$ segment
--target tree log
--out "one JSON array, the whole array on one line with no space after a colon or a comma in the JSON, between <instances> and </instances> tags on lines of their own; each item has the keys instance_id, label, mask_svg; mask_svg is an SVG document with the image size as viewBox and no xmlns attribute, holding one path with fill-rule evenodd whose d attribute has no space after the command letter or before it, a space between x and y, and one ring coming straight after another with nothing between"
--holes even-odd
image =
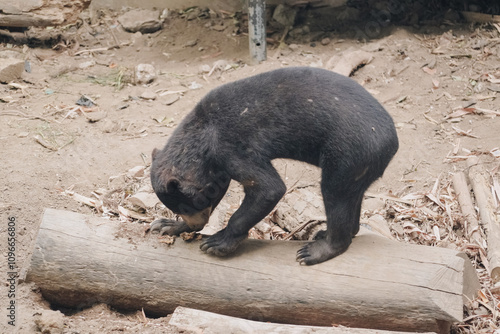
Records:
<instances>
[{"instance_id":1,"label":"tree log","mask_svg":"<svg viewBox=\"0 0 500 334\"><path fill-rule=\"evenodd\" d=\"M452 322L462 321L464 298L472 298L479 287L477 275L466 255L449 249L403 244L364 232L356 237L347 252L329 261L309 267L299 265L295 260L296 250L306 242L283 241L246 240L232 257L222 258L207 255L199 250L199 242L176 241L174 245L168 246L149 236L142 239L132 238L122 231L140 224L124 224L71 212L47 209L44 214L32 255L21 275L26 281L35 282L45 298L55 306L83 308L101 301L122 310L137 310L142 308L151 315L164 316L180 305L246 319L303 325L328 326L339 324L347 326L390 330L447 332Z\"/></svg>"},{"instance_id":2,"label":"tree log","mask_svg":"<svg viewBox=\"0 0 500 334\"><path fill-rule=\"evenodd\" d=\"M475 211L465 174L462 172L458 172L453 175L452 179L453 183L453 186L459 202L461 210L467 224L466 232L468 235L477 245L482 246L482 240L478 222Z\"/></svg>"},{"instance_id":3,"label":"tree log","mask_svg":"<svg viewBox=\"0 0 500 334\"><path fill-rule=\"evenodd\" d=\"M75 22L82 10L86 9L90 4L91 0L26 0L20 1L0 0L0 26L7 27L53 26L63 25Z\"/></svg>"},{"instance_id":4,"label":"tree log","mask_svg":"<svg viewBox=\"0 0 500 334\"><path fill-rule=\"evenodd\" d=\"M485 169L478 163L479 159L475 156L468 158L467 163L469 167L469 178L479 210L480 219L483 227L486 231L486 237L488 248L488 253L489 271L493 282L496 283L500 281L500 221L496 216L493 201L493 197L490 188L489 176Z\"/></svg>"},{"instance_id":5,"label":"tree log","mask_svg":"<svg viewBox=\"0 0 500 334\"><path fill-rule=\"evenodd\" d=\"M264 334L271 333L302 334L374 334L373 330L367 329L336 327L303 326L271 323L267 322L260 322L237 318L222 315L204 311L181 307L179 305L175 310L168 324L178 328L181 332L186 331L197 333L209 334L230 333L243 333ZM377 330L376 334L409 334L406 332L400 332Z\"/></svg>"}]
</instances>

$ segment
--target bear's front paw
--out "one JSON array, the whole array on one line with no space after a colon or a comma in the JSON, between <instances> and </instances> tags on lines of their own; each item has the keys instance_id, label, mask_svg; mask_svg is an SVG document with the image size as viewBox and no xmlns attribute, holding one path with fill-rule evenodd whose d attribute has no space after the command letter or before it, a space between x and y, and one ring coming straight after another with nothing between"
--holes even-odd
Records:
<instances>
[{"instance_id":1,"label":"bear's front paw","mask_svg":"<svg viewBox=\"0 0 500 334\"><path fill-rule=\"evenodd\" d=\"M338 243L334 243L330 242L325 239L319 239L315 241L307 244L302 247L297 253L296 260L302 265L312 265L320 263L330 259L339 255L346 251L350 243L351 242Z\"/></svg>"},{"instance_id":2,"label":"bear's front paw","mask_svg":"<svg viewBox=\"0 0 500 334\"><path fill-rule=\"evenodd\" d=\"M240 238L232 236L228 236L225 229L224 229L211 236L207 239L202 242L200 246L200 249L208 254L214 255L222 257L232 253L237 249L239 245L246 237L246 235Z\"/></svg>"},{"instance_id":3,"label":"bear's front paw","mask_svg":"<svg viewBox=\"0 0 500 334\"><path fill-rule=\"evenodd\" d=\"M187 224L183 221L179 221L168 219L161 218L163 219L158 219L152 222L150 226L150 232L159 232L160 235L179 235L184 232L190 232L191 230Z\"/></svg>"}]
</instances>

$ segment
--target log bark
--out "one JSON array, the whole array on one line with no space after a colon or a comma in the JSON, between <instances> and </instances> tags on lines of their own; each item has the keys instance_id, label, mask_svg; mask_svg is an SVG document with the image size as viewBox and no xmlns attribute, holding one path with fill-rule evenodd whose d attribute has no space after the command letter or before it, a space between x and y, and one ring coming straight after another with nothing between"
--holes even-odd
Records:
<instances>
[{"instance_id":1,"label":"log bark","mask_svg":"<svg viewBox=\"0 0 500 334\"><path fill-rule=\"evenodd\" d=\"M75 22L82 10L86 9L90 4L91 0L26 0L20 1L0 0L0 26L7 27L53 26L63 25Z\"/></svg>"},{"instance_id":2,"label":"log bark","mask_svg":"<svg viewBox=\"0 0 500 334\"><path fill-rule=\"evenodd\" d=\"M209 334L230 333L243 333L262 334L275 333L298 334L372 334L375 332L370 329L348 328L342 327L330 327L308 326L290 325L255 321L226 316L214 313L182 307L177 307L171 317L169 324L176 327L181 331L187 331L197 333ZM400 332L377 330L376 334L409 334L406 332Z\"/></svg>"},{"instance_id":3,"label":"log bark","mask_svg":"<svg viewBox=\"0 0 500 334\"><path fill-rule=\"evenodd\" d=\"M486 230L486 237L488 248L488 253L489 271L493 282L496 283L500 281L500 222L495 213L492 194L490 190L489 176L482 166L478 162L477 157L472 157L468 159L467 163L469 167L469 177L479 211L479 216L484 229Z\"/></svg>"},{"instance_id":4,"label":"log bark","mask_svg":"<svg viewBox=\"0 0 500 334\"><path fill-rule=\"evenodd\" d=\"M282 241L246 240L234 255L226 258L208 256L199 250L199 242L185 242L178 240L171 246L160 244L156 238L127 238L122 229L132 226L66 211L47 209L44 214L32 255L22 273L26 281L35 282L46 299L54 305L75 308L83 308L98 302L103 302L122 310L137 310L142 308L151 315L164 316L180 305L247 319L303 325L328 326L335 324L364 328L374 328L387 330L448 332L451 322L462 321L463 298L472 298L479 287L477 276L465 254L448 249L403 244L368 233L358 234L346 253L332 260L310 267L299 266L295 259L295 253L304 242Z\"/></svg>"}]
</instances>

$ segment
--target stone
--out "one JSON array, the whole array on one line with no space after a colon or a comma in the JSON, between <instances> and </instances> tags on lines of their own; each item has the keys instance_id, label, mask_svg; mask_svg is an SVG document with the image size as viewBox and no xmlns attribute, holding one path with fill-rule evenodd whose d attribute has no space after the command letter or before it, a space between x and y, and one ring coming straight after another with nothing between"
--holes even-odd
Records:
<instances>
[{"instance_id":1,"label":"stone","mask_svg":"<svg viewBox=\"0 0 500 334\"><path fill-rule=\"evenodd\" d=\"M96 65L96 61L94 60L91 60L83 62L78 65L78 68L82 69L86 69Z\"/></svg>"},{"instance_id":2,"label":"stone","mask_svg":"<svg viewBox=\"0 0 500 334\"><path fill-rule=\"evenodd\" d=\"M157 98L157 94L154 92L149 90L145 90L139 97L145 100L155 100Z\"/></svg>"},{"instance_id":3,"label":"stone","mask_svg":"<svg viewBox=\"0 0 500 334\"><path fill-rule=\"evenodd\" d=\"M24 70L24 60L9 58L0 60L0 83L8 83L15 80L20 79Z\"/></svg>"},{"instance_id":4,"label":"stone","mask_svg":"<svg viewBox=\"0 0 500 334\"><path fill-rule=\"evenodd\" d=\"M328 45L328 43L329 45L331 41L330 38L324 38L321 40L321 44L324 46Z\"/></svg>"},{"instance_id":5,"label":"stone","mask_svg":"<svg viewBox=\"0 0 500 334\"><path fill-rule=\"evenodd\" d=\"M35 313L34 318L34 322L39 332L46 334L56 334L63 333L64 327L64 315L59 311L44 310Z\"/></svg>"},{"instance_id":6,"label":"stone","mask_svg":"<svg viewBox=\"0 0 500 334\"><path fill-rule=\"evenodd\" d=\"M197 45L198 41L196 38L195 40L191 40L185 43L184 47L193 47Z\"/></svg>"},{"instance_id":7,"label":"stone","mask_svg":"<svg viewBox=\"0 0 500 334\"><path fill-rule=\"evenodd\" d=\"M166 105L171 105L180 99L179 95L177 94L168 94L170 95L165 95L162 100L162 103Z\"/></svg>"},{"instance_id":8,"label":"stone","mask_svg":"<svg viewBox=\"0 0 500 334\"><path fill-rule=\"evenodd\" d=\"M281 24L286 27L292 27L294 24L297 12L297 9L281 4L279 4L275 9L273 15L273 19L277 22Z\"/></svg>"},{"instance_id":9,"label":"stone","mask_svg":"<svg viewBox=\"0 0 500 334\"><path fill-rule=\"evenodd\" d=\"M362 205L362 209L368 211L373 212L381 210L385 208L385 201L379 198L374 197L372 198L367 198L363 201Z\"/></svg>"},{"instance_id":10,"label":"stone","mask_svg":"<svg viewBox=\"0 0 500 334\"><path fill-rule=\"evenodd\" d=\"M201 65L199 69L200 69L199 72L202 73L206 73L210 72L211 68L208 64L203 64L205 65Z\"/></svg>"},{"instance_id":11,"label":"stone","mask_svg":"<svg viewBox=\"0 0 500 334\"><path fill-rule=\"evenodd\" d=\"M157 75L156 74L156 70L154 66L150 64L140 64L136 66L135 71L135 83L138 84L147 84L152 82L156 79Z\"/></svg>"},{"instance_id":12,"label":"stone","mask_svg":"<svg viewBox=\"0 0 500 334\"><path fill-rule=\"evenodd\" d=\"M128 201L134 205L147 210L153 208L160 202L158 198L155 193L143 192L139 192L128 198Z\"/></svg>"},{"instance_id":13,"label":"stone","mask_svg":"<svg viewBox=\"0 0 500 334\"><path fill-rule=\"evenodd\" d=\"M126 31L134 33L136 32L147 33L152 33L161 29L163 23L160 19L160 11L156 10L134 9L120 16L118 19L119 22Z\"/></svg>"}]
</instances>

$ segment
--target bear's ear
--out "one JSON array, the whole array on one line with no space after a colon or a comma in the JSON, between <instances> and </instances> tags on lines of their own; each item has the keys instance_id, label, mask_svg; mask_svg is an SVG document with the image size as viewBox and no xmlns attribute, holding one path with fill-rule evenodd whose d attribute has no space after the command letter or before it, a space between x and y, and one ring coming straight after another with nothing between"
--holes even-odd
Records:
<instances>
[{"instance_id":1,"label":"bear's ear","mask_svg":"<svg viewBox=\"0 0 500 334\"><path fill-rule=\"evenodd\" d=\"M172 193L178 190L180 185L180 181L178 179L174 178L170 178L167 182L167 193Z\"/></svg>"},{"instance_id":2,"label":"bear's ear","mask_svg":"<svg viewBox=\"0 0 500 334\"><path fill-rule=\"evenodd\" d=\"M154 148L152 152L152 160L155 160L155 158L159 150L156 148Z\"/></svg>"}]
</instances>

